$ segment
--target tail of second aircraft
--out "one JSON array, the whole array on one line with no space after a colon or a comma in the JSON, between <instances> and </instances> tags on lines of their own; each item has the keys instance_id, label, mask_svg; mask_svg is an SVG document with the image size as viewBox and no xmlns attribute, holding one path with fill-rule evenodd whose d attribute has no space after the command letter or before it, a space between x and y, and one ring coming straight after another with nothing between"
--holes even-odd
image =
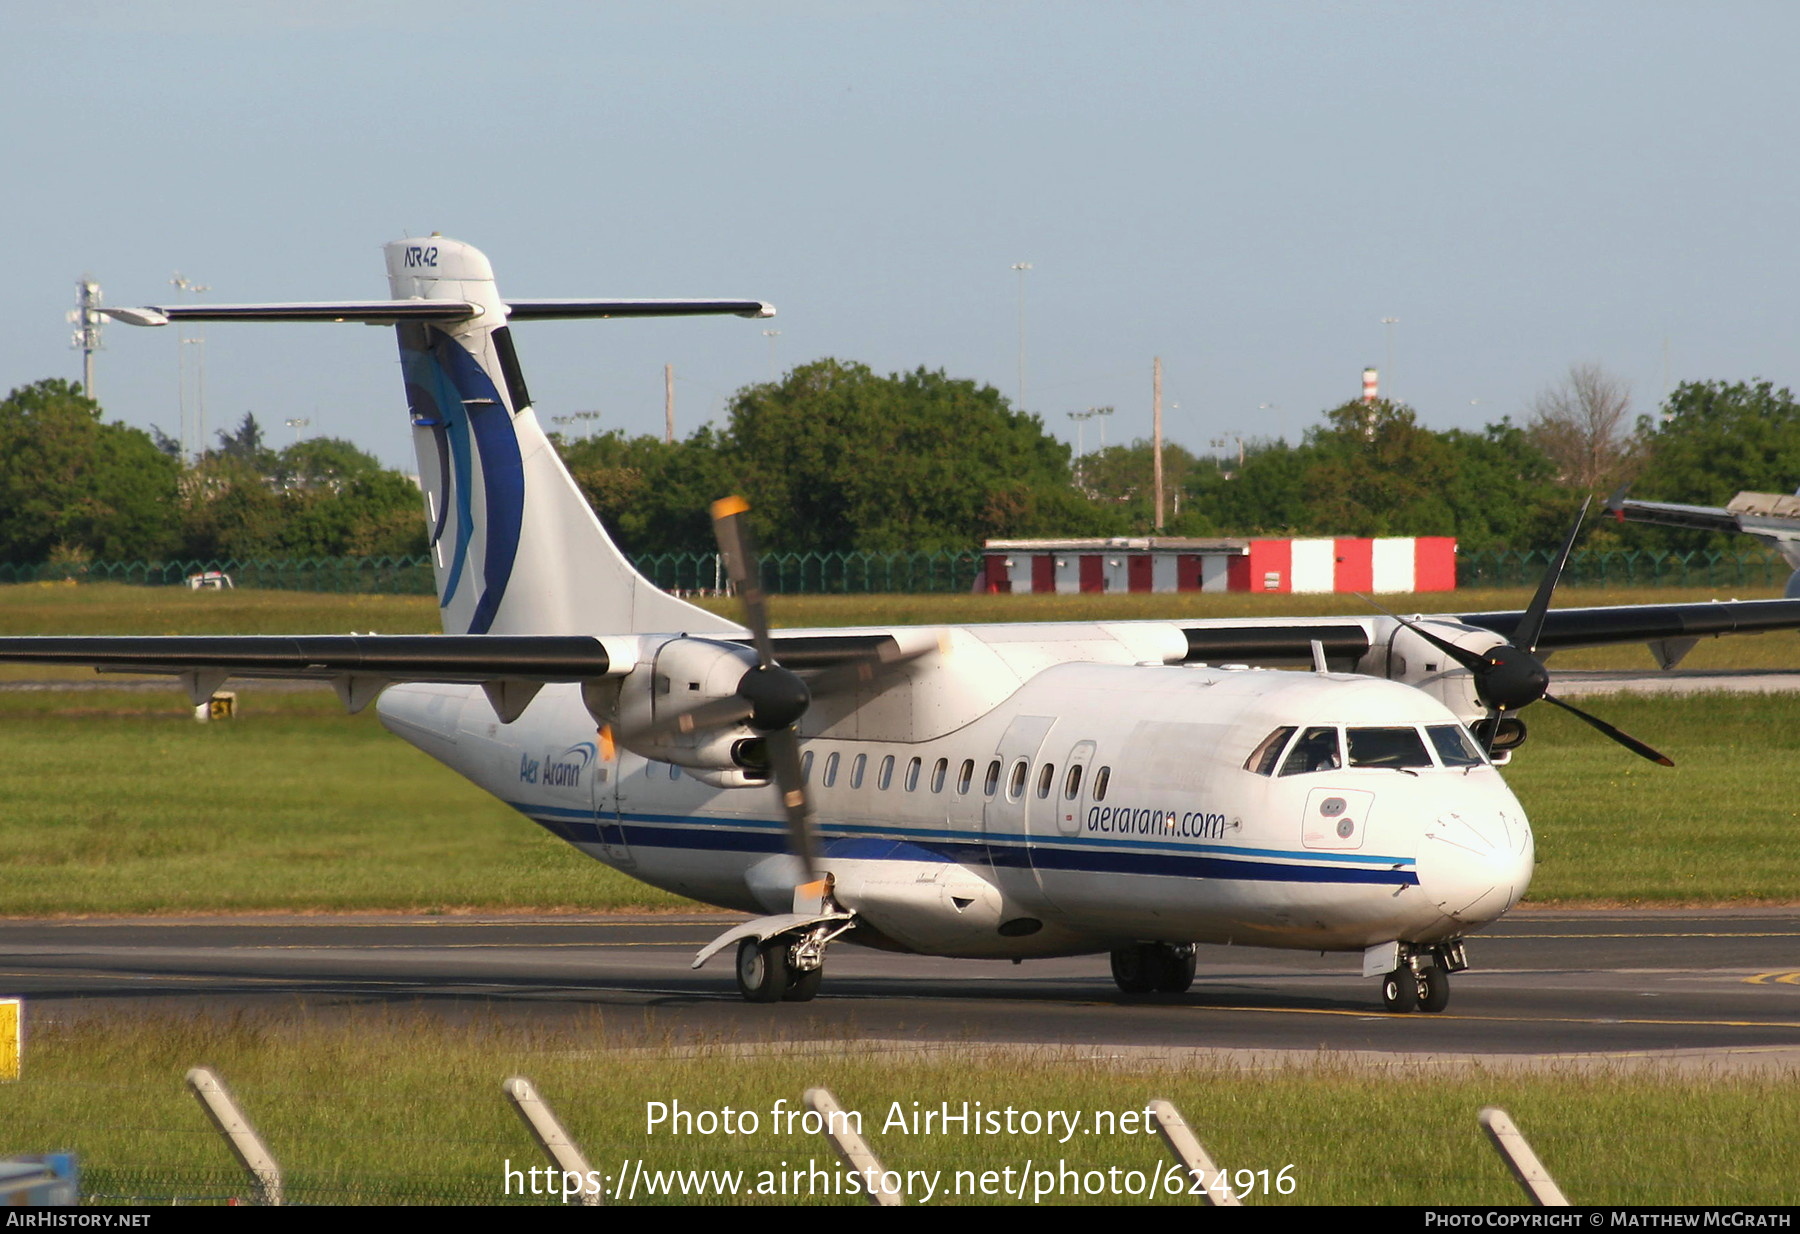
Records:
<instances>
[{"instance_id":1,"label":"tail of second aircraft","mask_svg":"<svg viewBox=\"0 0 1800 1234\"><path fill-rule=\"evenodd\" d=\"M636 571L604 531L535 419L511 338L509 320L731 313L749 318L773 315L768 305L752 300L501 300L486 256L469 245L433 235L385 245L391 300L295 304L191 305L107 310L117 319L136 325L164 325L173 320L354 321L395 324L428 521L429 540L444 631L457 634L531 634L735 631L737 626L660 591Z\"/></svg>"}]
</instances>

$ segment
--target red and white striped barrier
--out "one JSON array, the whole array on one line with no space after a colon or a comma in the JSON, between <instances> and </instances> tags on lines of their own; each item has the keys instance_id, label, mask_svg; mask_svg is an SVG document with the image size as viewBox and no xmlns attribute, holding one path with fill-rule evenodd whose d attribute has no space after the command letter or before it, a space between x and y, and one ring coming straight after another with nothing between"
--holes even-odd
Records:
<instances>
[{"instance_id":1,"label":"red and white striped barrier","mask_svg":"<svg viewBox=\"0 0 1800 1234\"><path fill-rule=\"evenodd\" d=\"M1393 593L1455 590L1455 539L1451 537L1398 537L1394 538L1256 539L1191 551L1127 542L1112 546L1094 542L996 542L986 547L981 589L993 593L1140 593L1219 592L1312 593L1355 592Z\"/></svg>"}]
</instances>

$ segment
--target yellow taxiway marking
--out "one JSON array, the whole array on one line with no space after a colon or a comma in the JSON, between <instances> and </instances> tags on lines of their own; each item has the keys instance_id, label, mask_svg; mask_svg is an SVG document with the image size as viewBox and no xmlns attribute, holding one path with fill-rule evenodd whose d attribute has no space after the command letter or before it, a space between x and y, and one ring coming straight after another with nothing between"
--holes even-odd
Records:
<instances>
[{"instance_id":1,"label":"yellow taxiway marking","mask_svg":"<svg viewBox=\"0 0 1800 1234\"><path fill-rule=\"evenodd\" d=\"M1789 971L1787 972L1763 973L1741 979L1748 984L1763 984L1776 983L1790 985L1800 985L1800 972Z\"/></svg>"}]
</instances>

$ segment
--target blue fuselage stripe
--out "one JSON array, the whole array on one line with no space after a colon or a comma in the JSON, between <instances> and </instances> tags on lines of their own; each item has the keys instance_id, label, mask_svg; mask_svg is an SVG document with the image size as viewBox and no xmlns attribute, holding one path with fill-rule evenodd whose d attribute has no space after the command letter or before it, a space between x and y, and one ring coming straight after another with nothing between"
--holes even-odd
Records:
<instances>
[{"instance_id":1,"label":"blue fuselage stripe","mask_svg":"<svg viewBox=\"0 0 1800 1234\"><path fill-rule=\"evenodd\" d=\"M917 860L922 848L939 860L964 864L1063 871L1266 882L1414 885L1419 881L1410 858L1231 849L1211 846L1201 852L1151 848L1142 842L1092 840L1053 845L983 839L949 831L918 832L884 828L857 829L821 827L821 843L824 857L879 859L884 855L873 841L886 840L906 845L908 860ZM508 803L559 837L574 844L600 844L696 851L776 854L787 850L786 830L779 822L760 820L705 821L682 816L627 815L621 820L596 821L591 811Z\"/></svg>"}]
</instances>

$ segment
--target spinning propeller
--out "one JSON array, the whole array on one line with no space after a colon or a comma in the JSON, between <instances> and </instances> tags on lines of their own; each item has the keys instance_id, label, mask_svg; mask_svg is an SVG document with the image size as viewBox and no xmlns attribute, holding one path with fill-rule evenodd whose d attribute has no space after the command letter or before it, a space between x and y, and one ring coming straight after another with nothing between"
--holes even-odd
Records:
<instances>
[{"instance_id":1,"label":"spinning propeller","mask_svg":"<svg viewBox=\"0 0 1800 1234\"><path fill-rule=\"evenodd\" d=\"M728 576L739 598L758 662L741 676L734 693L632 731L630 740L653 740L745 724L759 734L764 757L743 757L739 765L764 766L778 791L787 822L790 850L802 861L808 882L816 878L817 852L795 726L815 697L826 697L872 683L937 647L903 650L891 640L875 650L862 653L806 679L777 662L768 623L766 598L747 520L748 503L736 496L715 501L711 508L715 534Z\"/></svg>"},{"instance_id":2,"label":"spinning propeller","mask_svg":"<svg viewBox=\"0 0 1800 1234\"><path fill-rule=\"evenodd\" d=\"M1548 693L1549 675L1542 661L1535 655L1551 601L1591 503L1591 497L1584 504L1557 555L1546 572L1530 605L1512 633L1511 640L1479 653L1457 646L1408 619L1396 617L1404 626L1440 650L1472 674L1478 698L1489 709L1483 735L1485 748L1491 754L1501 717L1541 699L1568 712L1637 755L1664 766L1674 766L1671 759L1606 722Z\"/></svg>"}]
</instances>

